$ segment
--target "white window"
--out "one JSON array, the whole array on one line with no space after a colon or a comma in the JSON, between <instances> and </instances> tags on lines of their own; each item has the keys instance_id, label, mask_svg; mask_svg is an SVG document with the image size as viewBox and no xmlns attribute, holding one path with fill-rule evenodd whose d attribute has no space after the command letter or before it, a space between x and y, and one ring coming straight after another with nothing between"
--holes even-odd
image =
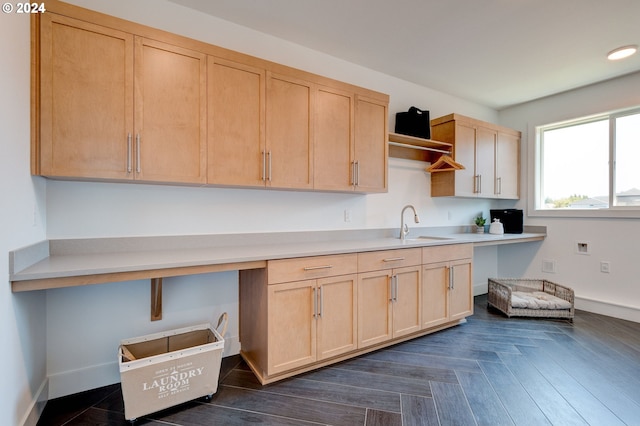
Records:
<instances>
[{"instance_id":1,"label":"white window","mask_svg":"<svg viewBox=\"0 0 640 426\"><path fill-rule=\"evenodd\" d=\"M636 110L613 114L607 114L545 126L538 127L537 171L535 191L535 205L537 211L610 211L618 209L640 210L640 110Z\"/></svg>"}]
</instances>

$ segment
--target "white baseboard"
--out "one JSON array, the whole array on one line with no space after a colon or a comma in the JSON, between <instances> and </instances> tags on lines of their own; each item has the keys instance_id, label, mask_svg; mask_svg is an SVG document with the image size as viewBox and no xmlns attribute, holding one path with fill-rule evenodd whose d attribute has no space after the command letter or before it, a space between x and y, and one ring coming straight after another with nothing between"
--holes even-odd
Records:
<instances>
[{"instance_id":1,"label":"white baseboard","mask_svg":"<svg viewBox=\"0 0 640 426\"><path fill-rule=\"evenodd\" d=\"M489 293L488 292L488 283L486 280L482 283L474 283L473 288L473 296L476 296Z\"/></svg>"},{"instance_id":2,"label":"white baseboard","mask_svg":"<svg viewBox=\"0 0 640 426\"><path fill-rule=\"evenodd\" d=\"M626 320L640 323L640 308L629 306L576 296L574 304L576 309L578 309L594 313Z\"/></svg>"},{"instance_id":3,"label":"white baseboard","mask_svg":"<svg viewBox=\"0 0 640 426\"><path fill-rule=\"evenodd\" d=\"M109 363L100 364L53 374L49 376L50 386L49 398L53 399L97 388L120 382L120 378L117 359L114 354L114 361Z\"/></svg>"},{"instance_id":4,"label":"white baseboard","mask_svg":"<svg viewBox=\"0 0 640 426\"><path fill-rule=\"evenodd\" d=\"M75 370L71 370L54 374L49 376L49 391L48 399L52 399L77 393L121 382L116 353L114 351L114 361L107 363L90 366ZM225 349L223 353L223 357L240 354L240 347L239 336L229 338L225 339Z\"/></svg>"},{"instance_id":5,"label":"white baseboard","mask_svg":"<svg viewBox=\"0 0 640 426\"><path fill-rule=\"evenodd\" d=\"M44 410L46 403L49 398L48 394L49 390L49 381L46 377L45 379L39 388L34 396L34 398L30 405L28 410L25 414L22 420L19 424L23 426L36 426L38 421Z\"/></svg>"}]
</instances>

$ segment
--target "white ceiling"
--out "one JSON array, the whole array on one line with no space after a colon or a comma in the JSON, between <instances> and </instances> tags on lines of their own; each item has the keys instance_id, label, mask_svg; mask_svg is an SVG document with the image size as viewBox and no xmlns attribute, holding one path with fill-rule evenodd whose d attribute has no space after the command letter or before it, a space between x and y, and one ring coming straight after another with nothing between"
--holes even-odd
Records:
<instances>
[{"instance_id":1,"label":"white ceiling","mask_svg":"<svg viewBox=\"0 0 640 426\"><path fill-rule=\"evenodd\" d=\"M611 62L606 59L607 52L623 45L640 44L640 0L169 0L175 3L269 34L396 77L498 109L605 80L640 70L640 53L623 61Z\"/></svg>"}]
</instances>

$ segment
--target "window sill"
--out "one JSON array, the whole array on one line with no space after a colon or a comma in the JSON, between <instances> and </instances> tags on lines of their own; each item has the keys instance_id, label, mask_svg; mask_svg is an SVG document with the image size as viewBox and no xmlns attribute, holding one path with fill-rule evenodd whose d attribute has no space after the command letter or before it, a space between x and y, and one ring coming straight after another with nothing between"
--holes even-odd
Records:
<instances>
[{"instance_id":1,"label":"window sill","mask_svg":"<svg viewBox=\"0 0 640 426\"><path fill-rule=\"evenodd\" d=\"M613 209L549 209L545 210L535 209L529 209L528 214L529 217L545 217L568 218L599 218L622 219L636 219L640 218L640 209L634 208L615 208Z\"/></svg>"}]
</instances>

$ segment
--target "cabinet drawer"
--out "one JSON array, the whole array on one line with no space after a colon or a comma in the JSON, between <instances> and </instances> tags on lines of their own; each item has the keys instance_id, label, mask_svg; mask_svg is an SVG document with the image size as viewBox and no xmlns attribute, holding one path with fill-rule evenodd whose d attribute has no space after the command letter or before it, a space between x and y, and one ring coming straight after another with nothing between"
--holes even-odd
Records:
<instances>
[{"instance_id":1,"label":"cabinet drawer","mask_svg":"<svg viewBox=\"0 0 640 426\"><path fill-rule=\"evenodd\" d=\"M357 272L357 254L348 254L308 257L268 261L268 284L280 283L349 274Z\"/></svg>"},{"instance_id":2,"label":"cabinet drawer","mask_svg":"<svg viewBox=\"0 0 640 426\"><path fill-rule=\"evenodd\" d=\"M416 248L414 249L406 249L390 250L370 252L358 253L358 272L374 271L392 268L419 265L421 264L421 248Z\"/></svg>"},{"instance_id":3,"label":"cabinet drawer","mask_svg":"<svg viewBox=\"0 0 640 426\"><path fill-rule=\"evenodd\" d=\"M459 259L472 258L473 254L473 244L453 244L449 245L445 245L429 247L422 247L422 263L425 264L449 261Z\"/></svg>"}]
</instances>

